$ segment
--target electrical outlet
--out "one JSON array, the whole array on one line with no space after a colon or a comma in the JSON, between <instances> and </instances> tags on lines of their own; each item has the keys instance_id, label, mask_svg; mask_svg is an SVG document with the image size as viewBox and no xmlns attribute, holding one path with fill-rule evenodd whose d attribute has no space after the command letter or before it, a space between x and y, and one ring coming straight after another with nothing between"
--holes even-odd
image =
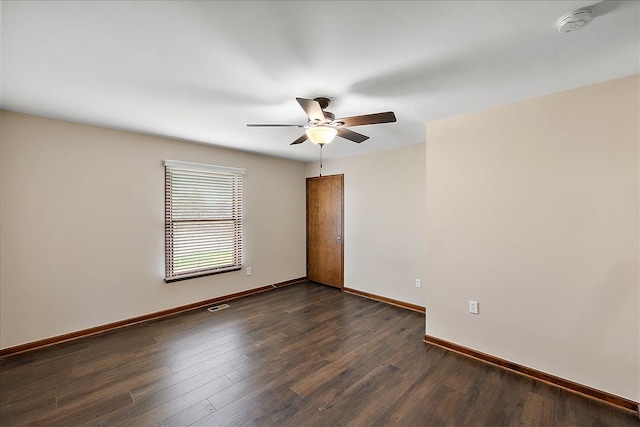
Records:
<instances>
[{"instance_id":1,"label":"electrical outlet","mask_svg":"<svg viewBox=\"0 0 640 427\"><path fill-rule=\"evenodd\" d=\"M472 314L479 314L479 303L476 301L469 301L469 312Z\"/></svg>"},{"instance_id":2,"label":"electrical outlet","mask_svg":"<svg viewBox=\"0 0 640 427\"><path fill-rule=\"evenodd\" d=\"M246 274L247 276L251 276L252 274L252 267L247 267L246 270Z\"/></svg>"},{"instance_id":3,"label":"electrical outlet","mask_svg":"<svg viewBox=\"0 0 640 427\"><path fill-rule=\"evenodd\" d=\"M416 279L415 282L415 287L417 288L421 288L421 279Z\"/></svg>"}]
</instances>

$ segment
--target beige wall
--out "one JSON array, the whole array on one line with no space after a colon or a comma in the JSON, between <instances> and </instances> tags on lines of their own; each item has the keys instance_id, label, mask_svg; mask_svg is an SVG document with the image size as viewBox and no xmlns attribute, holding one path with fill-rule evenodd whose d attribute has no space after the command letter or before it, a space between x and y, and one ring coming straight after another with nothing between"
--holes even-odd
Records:
<instances>
[{"instance_id":1,"label":"beige wall","mask_svg":"<svg viewBox=\"0 0 640 427\"><path fill-rule=\"evenodd\" d=\"M1 235L0 280L0 346L4 348L287 280L305 276L305 187L303 163L183 142L14 113L5 111L0 114L0 231ZM245 270L168 284L164 283L164 158L245 168L244 243L244 266L252 266L253 276L246 276Z\"/></svg>"},{"instance_id":2,"label":"beige wall","mask_svg":"<svg viewBox=\"0 0 640 427\"><path fill-rule=\"evenodd\" d=\"M424 288L415 288L415 279L424 280L425 236L425 145L417 144L393 149L380 151L323 162L323 175L344 174L344 267L345 271L344 286L389 298L424 306ZM308 178L319 174L319 162L307 163L306 173ZM338 139L334 143L352 143L348 141Z\"/></svg>"},{"instance_id":3,"label":"beige wall","mask_svg":"<svg viewBox=\"0 0 640 427\"><path fill-rule=\"evenodd\" d=\"M429 124L427 128L427 281L426 286L427 334L637 401L640 397L639 171L639 76L633 76ZM476 316L468 313L468 300L480 302L480 314Z\"/></svg>"}]
</instances>

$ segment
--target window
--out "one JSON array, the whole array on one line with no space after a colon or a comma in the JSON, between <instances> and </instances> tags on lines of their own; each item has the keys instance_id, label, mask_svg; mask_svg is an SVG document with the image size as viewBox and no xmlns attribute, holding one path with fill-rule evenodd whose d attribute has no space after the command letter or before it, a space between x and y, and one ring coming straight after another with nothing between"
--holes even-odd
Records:
<instances>
[{"instance_id":1,"label":"window","mask_svg":"<svg viewBox=\"0 0 640 427\"><path fill-rule=\"evenodd\" d=\"M242 261L242 177L244 169L165 160L165 256L166 260L165 281L168 282L240 269Z\"/></svg>"}]
</instances>

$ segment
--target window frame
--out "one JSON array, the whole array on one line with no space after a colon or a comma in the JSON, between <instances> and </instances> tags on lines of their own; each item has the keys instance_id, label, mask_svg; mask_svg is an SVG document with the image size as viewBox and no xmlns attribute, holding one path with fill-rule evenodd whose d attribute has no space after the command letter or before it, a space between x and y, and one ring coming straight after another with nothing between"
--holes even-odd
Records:
<instances>
[{"instance_id":1,"label":"window frame","mask_svg":"<svg viewBox=\"0 0 640 427\"><path fill-rule=\"evenodd\" d=\"M242 266L242 240L243 176L246 169L223 166L170 160L165 160L165 282L169 283L182 280L240 270ZM195 254L202 253L204 249L200 247L193 249L204 243L210 252L212 246L218 248L221 242L225 245L225 250L231 250L231 263L214 263L211 255L200 259L210 260L196 265L193 260L190 267L176 268L177 253L191 250ZM184 237L200 239L195 245L179 238L180 234ZM185 202L187 195L197 194L200 200ZM232 225L221 225L222 231L215 230L215 224L230 222ZM226 242L209 240L224 237ZM226 209L214 208L221 205L228 205ZM220 211L230 212L224 215Z\"/></svg>"}]
</instances>

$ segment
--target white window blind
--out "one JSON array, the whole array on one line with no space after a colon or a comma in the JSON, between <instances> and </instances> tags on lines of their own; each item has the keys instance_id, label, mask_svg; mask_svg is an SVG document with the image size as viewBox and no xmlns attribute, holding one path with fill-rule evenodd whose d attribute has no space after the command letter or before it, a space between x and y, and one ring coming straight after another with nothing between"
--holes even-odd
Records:
<instances>
[{"instance_id":1,"label":"white window blind","mask_svg":"<svg viewBox=\"0 0 640 427\"><path fill-rule=\"evenodd\" d=\"M242 261L242 183L243 169L184 162L165 160L165 255L166 261L165 278L167 282L240 269Z\"/></svg>"}]
</instances>

